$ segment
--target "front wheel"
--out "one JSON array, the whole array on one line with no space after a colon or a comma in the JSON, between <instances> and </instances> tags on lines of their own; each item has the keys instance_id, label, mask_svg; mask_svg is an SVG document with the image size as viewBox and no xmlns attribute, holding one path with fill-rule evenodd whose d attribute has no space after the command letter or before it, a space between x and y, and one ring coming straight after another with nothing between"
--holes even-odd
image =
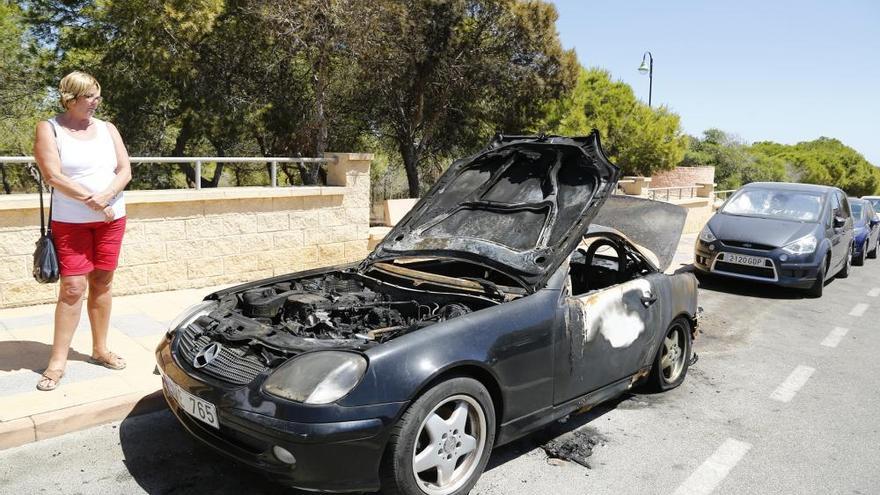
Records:
<instances>
[{"instance_id":1,"label":"front wheel","mask_svg":"<svg viewBox=\"0 0 880 495\"><path fill-rule=\"evenodd\" d=\"M853 257L852 252L853 250L851 245L847 251L843 266L837 274L837 278L847 278L850 273L850 268L852 264L852 259Z\"/></svg>"},{"instance_id":2,"label":"front wheel","mask_svg":"<svg viewBox=\"0 0 880 495\"><path fill-rule=\"evenodd\" d=\"M464 377L456 377L440 383L427 391L412 404L392 431L382 466L382 493L398 495L465 495L471 490L484 470L494 444L496 420L491 396L479 381Z\"/></svg>"},{"instance_id":3,"label":"front wheel","mask_svg":"<svg viewBox=\"0 0 880 495\"><path fill-rule=\"evenodd\" d=\"M877 257L878 245L880 245L880 240L879 238L876 244L875 243L874 249L869 252L867 256L868 258L872 259L876 259Z\"/></svg>"},{"instance_id":4,"label":"front wheel","mask_svg":"<svg viewBox=\"0 0 880 495\"><path fill-rule=\"evenodd\" d=\"M677 317L669 326L655 358L651 373L647 385L655 391L665 391L679 386L685 378L691 360L692 346L692 332L690 323L684 317Z\"/></svg>"},{"instance_id":5,"label":"front wheel","mask_svg":"<svg viewBox=\"0 0 880 495\"><path fill-rule=\"evenodd\" d=\"M861 249L860 255L853 258L853 265L858 266L862 266L864 265L868 249L868 242L867 239Z\"/></svg>"},{"instance_id":6,"label":"front wheel","mask_svg":"<svg viewBox=\"0 0 880 495\"><path fill-rule=\"evenodd\" d=\"M821 264L817 274L817 277L814 283L807 291L809 296L813 298L821 298L823 293L827 266L828 266L828 258L826 257Z\"/></svg>"}]
</instances>

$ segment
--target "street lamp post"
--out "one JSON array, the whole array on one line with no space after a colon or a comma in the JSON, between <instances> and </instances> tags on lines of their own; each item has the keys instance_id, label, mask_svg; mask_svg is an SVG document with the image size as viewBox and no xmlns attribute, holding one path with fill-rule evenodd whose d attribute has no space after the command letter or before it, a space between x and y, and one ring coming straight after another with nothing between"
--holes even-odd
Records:
<instances>
[{"instance_id":1,"label":"street lamp post","mask_svg":"<svg viewBox=\"0 0 880 495\"><path fill-rule=\"evenodd\" d=\"M649 78L649 108L651 107L652 91L653 67L653 59L652 55L650 51L646 51L643 55L641 64L637 70L642 74L648 74ZM648 61L646 64L646 56Z\"/></svg>"}]
</instances>

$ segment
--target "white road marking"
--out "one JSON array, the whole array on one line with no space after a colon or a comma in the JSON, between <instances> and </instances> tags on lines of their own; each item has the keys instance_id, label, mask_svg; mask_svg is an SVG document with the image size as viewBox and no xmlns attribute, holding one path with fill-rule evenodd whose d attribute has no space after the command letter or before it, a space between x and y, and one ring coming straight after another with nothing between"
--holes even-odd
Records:
<instances>
[{"instance_id":1,"label":"white road marking","mask_svg":"<svg viewBox=\"0 0 880 495\"><path fill-rule=\"evenodd\" d=\"M840 327L835 327L829 334L820 344L824 346L833 348L837 346L845 335L848 333L849 329Z\"/></svg>"},{"instance_id":2,"label":"white road marking","mask_svg":"<svg viewBox=\"0 0 880 495\"><path fill-rule=\"evenodd\" d=\"M708 495L714 490L751 448L749 443L729 438L675 490L674 495Z\"/></svg>"},{"instance_id":3,"label":"white road marking","mask_svg":"<svg viewBox=\"0 0 880 495\"><path fill-rule=\"evenodd\" d=\"M799 365L786 379L770 396L771 399L777 400L783 402L789 402L806 383L815 370L814 368L802 365Z\"/></svg>"},{"instance_id":4,"label":"white road marking","mask_svg":"<svg viewBox=\"0 0 880 495\"><path fill-rule=\"evenodd\" d=\"M848 315L859 317L863 315L869 307L869 305L864 303L860 303L855 305Z\"/></svg>"},{"instance_id":5,"label":"white road marking","mask_svg":"<svg viewBox=\"0 0 880 495\"><path fill-rule=\"evenodd\" d=\"M870 297L876 297L880 296L880 288L872 288L868 293L867 295Z\"/></svg>"}]
</instances>

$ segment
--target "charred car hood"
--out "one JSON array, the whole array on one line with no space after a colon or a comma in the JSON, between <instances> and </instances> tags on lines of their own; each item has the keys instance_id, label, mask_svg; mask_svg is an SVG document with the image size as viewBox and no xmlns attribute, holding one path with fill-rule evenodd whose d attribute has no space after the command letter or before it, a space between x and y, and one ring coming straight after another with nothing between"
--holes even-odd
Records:
<instances>
[{"instance_id":1,"label":"charred car hood","mask_svg":"<svg viewBox=\"0 0 880 495\"><path fill-rule=\"evenodd\" d=\"M404 256L457 258L485 265L518 280L533 291L541 287L574 249L608 195L613 191L620 173L618 168L610 163L601 148L598 134L595 130L590 136L578 138L517 136L495 138L487 150L453 163L432 188L395 227L366 260L365 264Z\"/></svg>"}]
</instances>

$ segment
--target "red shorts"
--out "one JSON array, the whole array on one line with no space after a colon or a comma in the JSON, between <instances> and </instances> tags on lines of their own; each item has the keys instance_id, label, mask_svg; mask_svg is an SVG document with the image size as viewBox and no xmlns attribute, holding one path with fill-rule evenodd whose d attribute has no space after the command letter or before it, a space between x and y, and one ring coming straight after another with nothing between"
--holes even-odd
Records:
<instances>
[{"instance_id":1,"label":"red shorts","mask_svg":"<svg viewBox=\"0 0 880 495\"><path fill-rule=\"evenodd\" d=\"M86 274L96 269L108 271L116 270L126 223L126 216L109 222L72 223L51 221L52 236L59 261L61 276L69 276Z\"/></svg>"}]
</instances>

